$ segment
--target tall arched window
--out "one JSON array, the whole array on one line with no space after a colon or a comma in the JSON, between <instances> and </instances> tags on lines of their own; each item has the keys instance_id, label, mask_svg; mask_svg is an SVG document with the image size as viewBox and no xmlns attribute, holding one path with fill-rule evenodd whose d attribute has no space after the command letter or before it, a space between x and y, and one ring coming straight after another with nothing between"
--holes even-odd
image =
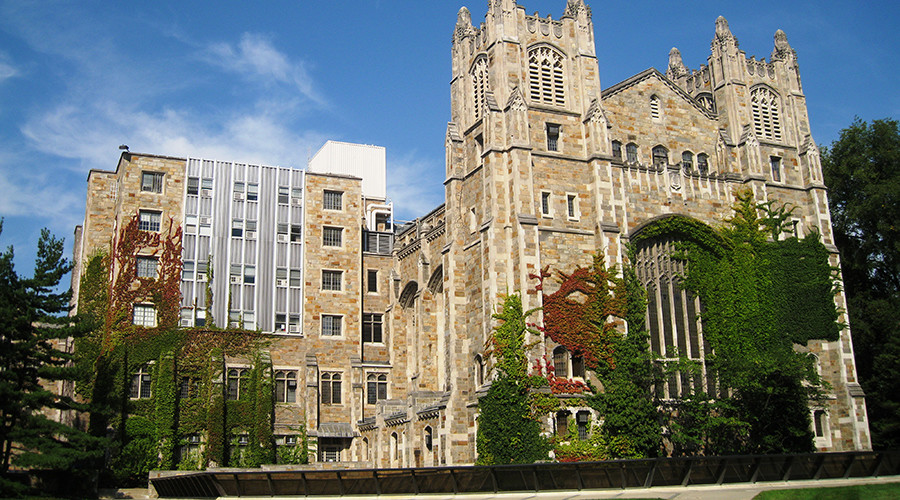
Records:
<instances>
[{"instance_id":1,"label":"tall arched window","mask_svg":"<svg viewBox=\"0 0 900 500\"><path fill-rule=\"evenodd\" d=\"M559 106L565 105L563 55L547 46L540 46L529 51L529 73L530 99L535 102Z\"/></svg>"},{"instance_id":2,"label":"tall arched window","mask_svg":"<svg viewBox=\"0 0 900 500\"><path fill-rule=\"evenodd\" d=\"M427 451L433 451L433 432L432 427L426 426L424 430L425 431L424 436L424 441L425 447Z\"/></svg>"},{"instance_id":3,"label":"tall arched window","mask_svg":"<svg viewBox=\"0 0 900 500\"><path fill-rule=\"evenodd\" d=\"M690 173L693 169L693 154L689 151L685 151L682 155L682 167L686 173Z\"/></svg>"},{"instance_id":4,"label":"tall arched window","mask_svg":"<svg viewBox=\"0 0 900 500\"><path fill-rule=\"evenodd\" d=\"M622 143L619 141L612 141L612 156L617 159L621 160L622 156Z\"/></svg>"},{"instance_id":5,"label":"tall arched window","mask_svg":"<svg viewBox=\"0 0 900 500\"><path fill-rule=\"evenodd\" d=\"M777 140L781 140L782 136L779 111L780 107L779 96L769 88L760 86L751 91L751 111L757 136L762 139Z\"/></svg>"},{"instance_id":6,"label":"tall arched window","mask_svg":"<svg viewBox=\"0 0 900 500\"><path fill-rule=\"evenodd\" d=\"M697 155L697 168L701 175L707 175L709 171L708 164L708 157L705 153L701 153Z\"/></svg>"},{"instance_id":7,"label":"tall arched window","mask_svg":"<svg viewBox=\"0 0 900 500\"><path fill-rule=\"evenodd\" d=\"M485 368L485 364L483 358L480 354L476 354L474 362L476 388L484 384Z\"/></svg>"},{"instance_id":8,"label":"tall arched window","mask_svg":"<svg viewBox=\"0 0 900 500\"><path fill-rule=\"evenodd\" d=\"M681 277L684 273L684 262L671 256L676 250L676 238L663 235L638 242L635 269L638 277L646 288L648 297L647 328L650 334L651 349L659 358L661 362L676 362L683 357L696 361L702 366L709 349L702 340L698 316L700 306L698 298L691 292L681 287ZM657 389L657 395L662 398L675 399L695 391L703 391L715 395L715 384L708 378L705 386L702 375L679 371L670 375Z\"/></svg>"},{"instance_id":9,"label":"tall arched window","mask_svg":"<svg viewBox=\"0 0 900 500\"><path fill-rule=\"evenodd\" d=\"M370 373L367 377L367 404L376 404L378 400L383 400L387 399L387 379L386 374L382 374Z\"/></svg>"},{"instance_id":10,"label":"tall arched window","mask_svg":"<svg viewBox=\"0 0 900 500\"><path fill-rule=\"evenodd\" d=\"M479 119L482 115L489 83L488 76L487 62L485 57L480 57L474 64L472 70L473 93L474 103L474 113L475 119Z\"/></svg>"},{"instance_id":11,"label":"tall arched window","mask_svg":"<svg viewBox=\"0 0 900 500\"><path fill-rule=\"evenodd\" d=\"M653 165L659 167L668 165L668 151L665 147L661 145L656 145L652 150Z\"/></svg>"}]
</instances>

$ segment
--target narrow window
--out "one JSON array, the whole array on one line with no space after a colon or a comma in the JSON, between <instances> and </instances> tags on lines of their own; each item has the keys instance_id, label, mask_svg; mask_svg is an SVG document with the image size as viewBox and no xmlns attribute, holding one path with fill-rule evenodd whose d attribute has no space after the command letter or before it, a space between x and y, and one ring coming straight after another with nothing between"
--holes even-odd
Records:
<instances>
[{"instance_id":1,"label":"narrow window","mask_svg":"<svg viewBox=\"0 0 900 500\"><path fill-rule=\"evenodd\" d=\"M130 391L130 398L135 399L145 399L151 397L151 373L149 365L145 364L140 366L132 375Z\"/></svg>"},{"instance_id":2,"label":"narrow window","mask_svg":"<svg viewBox=\"0 0 900 500\"><path fill-rule=\"evenodd\" d=\"M558 139L559 141L561 127L557 124L547 123L546 126L547 143L547 147L548 151L558 151Z\"/></svg>"},{"instance_id":3,"label":"narrow window","mask_svg":"<svg viewBox=\"0 0 900 500\"><path fill-rule=\"evenodd\" d=\"M153 305L145 304L135 304L133 307L133 324L136 325L151 328L156 326L157 317L155 308Z\"/></svg>"},{"instance_id":4,"label":"narrow window","mask_svg":"<svg viewBox=\"0 0 900 500\"><path fill-rule=\"evenodd\" d=\"M321 324L321 335L334 337L337 336L341 336L342 326L342 317L338 315L329 315L323 314Z\"/></svg>"},{"instance_id":5,"label":"narrow window","mask_svg":"<svg viewBox=\"0 0 900 500\"><path fill-rule=\"evenodd\" d=\"M557 436L565 437L568 433L568 423L569 411L558 411L555 416L556 426L556 432Z\"/></svg>"},{"instance_id":6,"label":"narrow window","mask_svg":"<svg viewBox=\"0 0 900 500\"><path fill-rule=\"evenodd\" d=\"M248 201L258 201L259 193L259 184L247 184L247 193L246 197Z\"/></svg>"},{"instance_id":7,"label":"narrow window","mask_svg":"<svg viewBox=\"0 0 900 500\"><path fill-rule=\"evenodd\" d=\"M279 186L277 190L277 200L278 204L289 204L290 200L290 188L286 186Z\"/></svg>"},{"instance_id":8,"label":"narrow window","mask_svg":"<svg viewBox=\"0 0 900 500\"><path fill-rule=\"evenodd\" d=\"M342 210L342 192L338 191L325 190L323 197L323 208L327 210Z\"/></svg>"},{"instance_id":9,"label":"narrow window","mask_svg":"<svg viewBox=\"0 0 900 500\"><path fill-rule=\"evenodd\" d=\"M141 191L145 192L158 193L162 192L164 174L156 172L142 172Z\"/></svg>"},{"instance_id":10,"label":"narrow window","mask_svg":"<svg viewBox=\"0 0 900 500\"><path fill-rule=\"evenodd\" d=\"M825 436L825 423L826 412L823 410L816 410L814 413L813 420L815 428L815 436L820 438Z\"/></svg>"},{"instance_id":11,"label":"narrow window","mask_svg":"<svg viewBox=\"0 0 900 500\"><path fill-rule=\"evenodd\" d=\"M757 87L751 91L751 111L756 133L760 139L781 140L781 131L779 109L779 96L767 87Z\"/></svg>"},{"instance_id":12,"label":"narrow window","mask_svg":"<svg viewBox=\"0 0 900 500\"><path fill-rule=\"evenodd\" d=\"M292 403L296 402L297 374L295 371L277 371L275 374L275 397L277 402L286 403Z\"/></svg>"},{"instance_id":13,"label":"narrow window","mask_svg":"<svg viewBox=\"0 0 900 500\"><path fill-rule=\"evenodd\" d=\"M289 287L296 288L302 286L301 271L299 270L295 270L293 269L289 271Z\"/></svg>"},{"instance_id":14,"label":"narrow window","mask_svg":"<svg viewBox=\"0 0 900 500\"><path fill-rule=\"evenodd\" d=\"M561 378L569 378L568 367L568 362L569 354L565 347L559 346L553 350L553 360L554 376Z\"/></svg>"},{"instance_id":15,"label":"narrow window","mask_svg":"<svg viewBox=\"0 0 900 500\"><path fill-rule=\"evenodd\" d=\"M283 333L287 331L287 315L283 313L275 313L275 331Z\"/></svg>"},{"instance_id":16,"label":"narrow window","mask_svg":"<svg viewBox=\"0 0 900 500\"><path fill-rule=\"evenodd\" d=\"M159 232L161 227L161 212L156 211L140 210L139 213L139 230L155 232Z\"/></svg>"},{"instance_id":17,"label":"narrow window","mask_svg":"<svg viewBox=\"0 0 900 500\"><path fill-rule=\"evenodd\" d=\"M338 247L342 246L342 228L336 227L323 227L323 246L327 246Z\"/></svg>"},{"instance_id":18,"label":"narrow window","mask_svg":"<svg viewBox=\"0 0 900 500\"><path fill-rule=\"evenodd\" d=\"M542 215L546 216L550 216L550 199L551 193L545 191L541 193L541 211Z\"/></svg>"},{"instance_id":19,"label":"narrow window","mask_svg":"<svg viewBox=\"0 0 900 500\"><path fill-rule=\"evenodd\" d=\"M376 293L378 292L378 270L367 270L367 292Z\"/></svg>"},{"instance_id":20,"label":"narrow window","mask_svg":"<svg viewBox=\"0 0 900 500\"><path fill-rule=\"evenodd\" d=\"M709 170L708 167L708 155L704 154L705 153L701 153L697 155L697 168L701 175L707 175Z\"/></svg>"},{"instance_id":21,"label":"narrow window","mask_svg":"<svg viewBox=\"0 0 900 500\"><path fill-rule=\"evenodd\" d=\"M657 167L662 167L668 165L668 151L664 146L658 145L652 149L653 165Z\"/></svg>"},{"instance_id":22,"label":"narrow window","mask_svg":"<svg viewBox=\"0 0 900 500\"><path fill-rule=\"evenodd\" d=\"M199 190L200 180L198 177L188 177L187 182L187 195L195 195L199 194Z\"/></svg>"},{"instance_id":23,"label":"narrow window","mask_svg":"<svg viewBox=\"0 0 900 500\"><path fill-rule=\"evenodd\" d=\"M374 313L363 313L363 322L362 339L364 343L383 343L383 315Z\"/></svg>"},{"instance_id":24,"label":"narrow window","mask_svg":"<svg viewBox=\"0 0 900 500\"><path fill-rule=\"evenodd\" d=\"M138 278L157 278L157 269L158 259L153 257L142 257L140 256L136 258L136 273ZM185 262L184 268L186 269L188 262ZM194 266L191 261L191 266Z\"/></svg>"},{"instance_id":25,"label":"narrow window","mask_svg":"<svg viewBox=\"0 0 900 500\"><path fill-rule=\"evenodd\" d=\"M342 271L328 270L322 270L322 290L333 291L342 291Z\"/></svg>"},{"instance_id":26,"label":"narrow window","mask_svg":"<svg viewBox=\"0 0 900 500\"><path fill-rule=\"evenodd\" d=\"M657 95L652 95L650 99L650 110L651 118L656 121L660 120L661 116L660 109L660 101Z\"/></svg>"},{"instance_id":27,"label":"narrow window","mask_svg":"<svg viewBox=\"0 0 900 500\"><path fill-rule=\"evenodd\" d=\"M232 222L232 227L231 236L239 238L243 236L244 226L243 219L235 218Z\"/></svg>"},{"instance_id":28,"label":"narrow window","mask_svg":"<svg viewBox=\"0 0 900 500\"><path fill-rule=\"evenodd\" d=\"M567 197L567 210L569 219L577 219L576 212L576 195L570 194Z\"/></svg>"},{"instance_id":29,"label":"narrow window","mask_svg":"<svg viewBox=\"0 0 900 500\"><path fill-rule=\"evenodd\" d=\"M195 262L191 261L184 261L182 268L182 281L190 281L194 279ZM152 276L144 276L156 278L156 271L155 267L154 267ZM141 272L139 268L139 277Z\"/></svg>"},{"instance_id":30,"label":"narrow window","mask_svg":"<svg viewBox=\"0 0 900 500\"><path fill-rule=\"evenodd\" d=\"M578 355L573 355L571 359L572 365L572 376L584 379L585 377L585 369L584 360L582 356Z\"/></svg>"},{"instance_id":31,"label":"narrow window","mask_svg":"<svg viewBox=\"0 0 900 500\"><path fill-rule=\"evenodd\" d=\"M476 387L481 387L484 383L485 366L483 358L480 354L476 354L475 359L475 377Z\"/></svg>"},{"instance_id":32,"label":"narrow window","mask_svg":"<svg viewBox=\"0 0 900 500\"><path fill-rule=\"evenodd\" d=\"M637 148L636 144L632 143L628 143L626 146L626 161L633 164L638 162Z\"/></svg>"},{"instance_id":33,"label":"narrow window","mask_svg":"<svg viewBox=\"0 0 900 500\"><path fill-rule=\"evenodd\" d=\"M770 157L770 164L772 177L773 181L777 182L781 182L782 178L781 171L781 158L773 156L774 157Z\"/></svg>"},{"instance_id":34,"label":"narrow window","mask_svg":"<svg viewBox=\"0 0 900 500\"><path fill-rule=\"evenodd\" d=\"M248 387L248 383L249 369L233 368L227 371L226 384L226 396L228 400L239 400Z\"/></svg>"},{"instance_id":35,"label":"narrow window","mask_svg":"<svg viewBox=\"0 0 900 500\"><path fill-rule=\"evenodd\" d=\"M234 184L234 194L235 192L234 200L240 200L244 199L245 186L244 182L237 182L237 180Z\"/></svg>"},{"instance_id":36,"label":"narrow window","mask_svg":"<svg viewBox=\"0 0 900 500\"><path fill-rule=\"evenodd\" d=\"M621 160L622 158L622 143L618 141L612 141L612 156L617 159Z\"/></svg>"},{"instance_id":37,"label":"narrow window","mask_svg":"<svg viewBox=\"0 0 900 500\"><path fill-rule=\"evenodd\" d=\"M300 326L300 316L295 314L289 315L289 321L288 325L289 333L301 333Z\"/></svg>"},{"instance_id":38,"label":"narrow window","mask_svg":"<svg viewBox=\"0 0 900 500\"><path fill-rule=\"evenodd\" d=\"M300 224L292 224L290 227L290 241L298 243L301 242L302 229Z\"/></svg>"},{"instance_id":39,"label":"narrow window","mask_svg":"<svg viewBox=\"0 0 900 500\"><path fill-rule=\"evenodd\" d=\"M255 284L256 273L255 270L255 266L244 266L243 282L246 284Z\"/></svg>"},{"instance_id":40,"label":"narrow window","mask_svg":"<svg viewBox=\"0 0 900 500\"><path fill-rule=\"evenodd\" d=\"M433 430L431 426L426 426L424 435L425 447L427 451L433 451Z\"/></svg>"},{"instance_id":41,"label":"narrow window","mask_svg":"<svg viewBox=\"0 0 900 500\"><path fill-rule=\"evenodd\" d=\"M576 420L579 440L587 440L589 436L590 413L587 411L579 411L576 415Z\"/></svg>"},{"instance_id":42,"label":"narrow window","mask_svg":"<svg viewBox=\"0 0 900 500\"><path fill-rule=\"evenodd\" d=\"M473 66L472 72L473 94L474 115L476 120L481 117L486 103L486 94L489 84L486 57L480 57Z\"/></svg>"},{"instance_id":43,"label":"narrow window","mask_svg":"<svg viewBox=\"0 0 900 500\"><path fill-rule=\"evenodd\" d=\"M387 399L387 379L386 374L380 374L370 373L367 377L366 395L368 404L374 404L378 401Z\"/></svg>"},{"instance_id":44,"label":"narrow window","mask_svg":"<svg viewBox=\"0 0 900 500\"><path fill-rule=\"evenodd\" d=\"M682 167L685 172L688 173L692 172L693 168L693 154L689 151L685 151L682 155Z\"/></svg>"}]
</instances>

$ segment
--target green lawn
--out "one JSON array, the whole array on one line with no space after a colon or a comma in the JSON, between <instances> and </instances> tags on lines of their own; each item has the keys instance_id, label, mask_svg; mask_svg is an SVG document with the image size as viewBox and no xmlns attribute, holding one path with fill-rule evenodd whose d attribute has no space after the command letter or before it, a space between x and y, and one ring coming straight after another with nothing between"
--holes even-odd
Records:
<instances>
[{"instance_id":1,"label":"green lawn","mask_svg":"<svg viewBox=\"0 0 900 500\"><path fill-rule=\"evenodd\" d=\"M889 483L887 484L876 484L841 487L805 488L797 489L772 490L763 492L754 497L754 500L881 500L891 500L900 498L900 483Z\"/></svg>"}]
</instances>

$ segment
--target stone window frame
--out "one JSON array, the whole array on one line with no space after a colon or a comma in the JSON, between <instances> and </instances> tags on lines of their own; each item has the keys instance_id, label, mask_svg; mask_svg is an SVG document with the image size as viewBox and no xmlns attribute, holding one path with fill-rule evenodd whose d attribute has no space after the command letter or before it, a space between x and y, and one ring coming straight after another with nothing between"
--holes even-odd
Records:
<instances>
[{"instance_id":1,"label":"stone window frame","mask_svg":"<svg viewBox=\"0 0 900 500\"><path fill-rule=\"evenodd\" d=\"M297 390L299 386L298 381L299 379L298 370L294 369L277 369L274 374L274 395L276 403L290 404L297 403Z\"/></svg>"},{"instance_id":2,"label":"stone window frame","mask_svg":"<svg viewBox=\"0 0 900 500\"><path fill-rule=\"evenodd\" d=\"M655 94L650 96L649 104L650 106L650 115L652 120L657 122L661 121L662 115L660 98Z\"/></svg>"},{"instance_id":3,"label":"stone window frame","mask_svg":"<svg viewBox=\"0 0 900 500\"><path fill-rule=\"evenodd\" d=\"M709 155L703 152L697 154L697 168L698 172L702 175L709 175Z\"/></svg>"},{"instance_id":4,"label":"stone window frame","mask_svg":"<svg viewBox=\"0 0 900 500\"><path fill-rule=\"evenodd\" d=\"M379 273L377 269L367 269L366 288L367 293L378 293L379 289L378 284L378 275Z\"/></svg>"},{"instance_id":5,"label":"stone window frame","mask_svg":"<svg viewBox=\"0 0 900 500\"><path fill-rule=\"evenodd\" d=\"M761 84L750 89L750 99L751 117L753 121L755 131L758 139L762 140L777 141L779 142L783 140L783 130L781 122L781 98L777 91L766 85Z\"/></svg>"},{"instance_id":6,"label":"stone window frame","mask_svg":"<svg viewBox=\"0 0 900 500\"><path fill-rule=\"evenodd\" d=\"M343 210L343 191L325 189L323 192L323 210L330 210L339 211Z\"/></svg>"},{"instance_id":7,"label":"stone window frame","mask_svg":"<svg viewBox=\"0 0 900 500\"><path fill-rule=\"evenodd\" d=\"M335 269L321 269L321 291L342 292L343 290L343 277L344 271Z\"/></svg>"},{"instance_id":8,"label":"stone window frame","mask_svg":"<svg viewBox=\"0 0 900 500\"><path fill-rule=\"evenodd\" d=\"M685 173L692 173L694 166L694 155L691 151L687 150L682 153L682 157L681 164L683 169Z\"/></svg>"},{"instance_id":9,"label":"stone window frame","mask_svg":"<svg viewBox=\"0 0 900 500\"><path fill-rule=\"evenodd\" d=\"M322 247L336 247L338 248L343 247L343 227L335 226L322 226Z\"/></svg>"},{"instance_id":10,"label":"stone window frame","mask_svg":"<svg viewBox=\"0 0 900 500\"><path fill-rule=\"evenodd\" d=\"M552 197L552 193L546 190L542 190L540 198L540 212L542 217L547 218L553 218Z\"/></svg>"},{"instance_id":11,"label":"stone window frame","mask_svg":"<svg viewBox=\"0 0 900 500\"><path fill-rule=\"evenodd\" d=\"M157 257L145 255L137 255L135 262L135 270L137 278L143 278L158 279L158 268L159 260Z\"/></svg>"},{"instance_id":12,"label":"stone window frame","mask_svg":"<svg viewBox=\"0 0 900 500\"><path fill-rule=\"evenodd\" d=\"M658 144L652 148L652 163L654 167L664 167L668 166L669 162L669 150L664 145Z\"/></svg>"},{"instance_id":13,"label":"stone window frame","mask_svg":"<svg viewBox=\"0 0 900 500\"><path fill-rule=\"evenodd\" d=\"M324 371L319 375L320 383L320 400L322 405L343 405L343 396L342 392L343 372L339 371Z\"/></svg>"},{"instance_id":14,"label":"stone window frame","mask_svg":"<svg viewBox=\"0 0 900 500\"><path fill-rule=\"evenodd\" d=\"M625 147L626 153L626 162L630 164L636 164L640 161L639 154L639 150L637 144L633 142L629 142Z\"/></svg>"},{"instance_id":15,"label":"stone window frame","mask_svg":"<svg viewBox=\"0 0 900 500\"><path fill-rule=\"evenodd\" d=\"M769 157L770 173L773 182L783 182L784 177L783 174L783 166L782 157L773 155Z\"/></svg>"},{"instance_id":16,"label":"stone window frame","mask_svg":"<svg viewBox=\"0 0 900 500\"><path fill-rule=\"evenodd\" d=\"M383 344L385 343L384 334L384 327L383 314L379 313L363 313L362 336L362 343Z\"/></svg>"},{"instance_id":17,"label":"stone window frame","mask_svg":"<svg viewBox=\"0 0 900 500\"><path fill-rule=\"evenodd\" d=\"M366 377L366 404L373 405L379 401L388 399L388 378L386 373L382 372L369 372Z\"/></svg>"},{"instance_id":18,"label":"stone window frame","mask_svg":"<svg viewBox=\"0 0 900 500\"><path fill-rule=\"evenodd\" d=\"M162 194L163 190L165 173L154 171L141 171L141 180L140 191L146 193Z\"/></svg>"},{"instance_id":19,"label":"stone window frame","mask_svg":"<svg viewBox=\"0 0 900 500\"><path fill-rule=\"evenodd\" d=\"M548 122L545 125L547 151L554 152L559 152L560 148L562 133L562 126L559 124Z\"/></svg>"},{"instance_id":20,"label":"stone window frame","mask_svg":"<svg viewBox=\"0 0 900 500\"><path fill-rule=\"evenodd\" d=\"M342 338L344 329L343 326L343 322L344 316L341 314L322 314L320 320L320 337L331 338Z\"/></svg>"},{"instance_id":21,"label":"stone window frame","mask_svg":"<svg viewBox=\"0 0 900 500\"><path fill-rule=\"evenodd\" d=\"M155 328L158 324L157 311L154 304L148 303L134 303L132 309L132 324L148 328Z\"/></svg>"},{"instance_id":22,"label":"stone window frame","mask_svg":"<svg viewBox=\"0 0 900 500\"><path fill-rule=\"evenodd\" d=\"M581 216L579 198L578 194L573 192L566 192L566 205L567 217L569 221L579 221Z\"/></svg>"},{"instance_id":23,"label":"stone window frame","mask_svg":"<svg viewBox=\"0 0 900 500\"><path fill-rule=\"evenodd\" d=\"M565 92L566 81L564 61L566 57L564 53L555 47L545 43L542 43L527 49L528 65L529 98L534 103L561 107L566 105Z\"/></svg>"},{"instance_id":24,"label":"stone window frame","mask_svg":"<svg viewBox=\"0 0 900 500\"><path fill-rule=\"evenodd\" d=\"M151 232L161 232L162 216L162 211L158 210L144 209L139 209L138 216L139 230Z\"/></svg>"},{"instance_id":25,"label":"stone window frame","mask_svg":"<svg viewBox=\"0 0 900 500\"><path fill-rule=\"evenodd\" d=\"M611 154L615 159L622 160L622 148L623 144L617 140L613 140L611 143Z\"/></svg>"},{"instance_id":26,"label":"stone window frame","mask_svg":"<svg viewBox=\"0 0 900 500\"><path fill-rule=\"evenodd\" d=\"M226 400L240 400L244 392L249 389L249 382L250 368L242 366L228 366L225 371L225 396Z\"/></svg>"}]
</instances>

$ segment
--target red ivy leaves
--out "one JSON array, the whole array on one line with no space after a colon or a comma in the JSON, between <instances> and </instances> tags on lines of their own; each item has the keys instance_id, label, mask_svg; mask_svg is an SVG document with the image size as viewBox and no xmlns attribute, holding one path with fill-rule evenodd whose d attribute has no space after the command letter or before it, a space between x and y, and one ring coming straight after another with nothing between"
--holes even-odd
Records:
<instances>
[{"instance_id":1,"label":"red ivy leaves","mask_svg":"<svg viewBox=\"0 0 900 500\"><path fill-rule=\"evenodd\" d=\"M570 274L559 272L559 289L551 294L544 293L544 280L551 275L547 268L542 269L540 275L531 275L540 281L535 288L543 293L543 307L544 325L541 329L547 336L574 354L582 356L588 368L596 372L604 365L611 369L615 368L615 344L622 336L612 318L625 318L627 301L625 282L604 265L602 257L596 254L590 267L578 268Z\"/></svg>"}]
</instances>

